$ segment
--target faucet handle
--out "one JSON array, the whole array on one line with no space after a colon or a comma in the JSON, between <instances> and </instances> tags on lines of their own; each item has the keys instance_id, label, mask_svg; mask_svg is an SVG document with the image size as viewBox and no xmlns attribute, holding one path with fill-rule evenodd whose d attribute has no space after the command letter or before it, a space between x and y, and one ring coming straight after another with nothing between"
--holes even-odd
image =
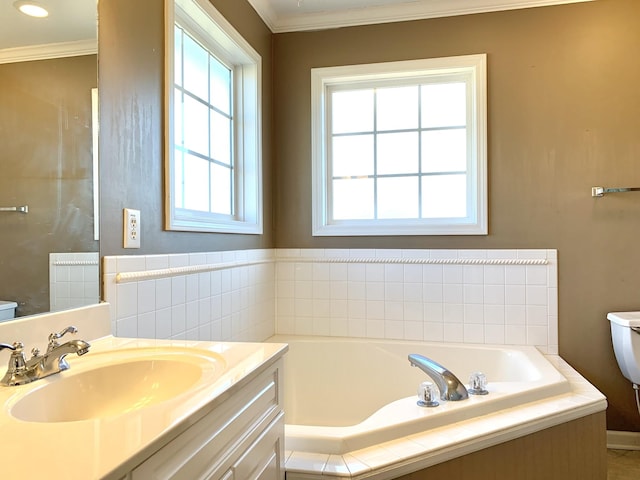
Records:
<instances>
[{"instance_id":1,"label":"faucet handle","mask_svg":"<svg viewBox=\"0 0 640 480\"><path fill-rule=\"evenodd\" d=\"M18 342L14 342L14 344L12 345L1 343L0 344L0 351L4 349L8 349L14 351L16 350L16 343Z\"/></svg>"},{"instance_id":2,"label":"faucet handle","mask_svg":"<svg viewBox=\"0 0 640 480\"><path fill-rule=\"evenodd\" d=\"M58 344L57 340L64 336L65 334L70 333L75 334L79 330L74 326L69 326L58 333L51 333L48 338L49 343L48 344L48 348L49 352L52 348L55 348Z\"/></svg>"}]
</instances>

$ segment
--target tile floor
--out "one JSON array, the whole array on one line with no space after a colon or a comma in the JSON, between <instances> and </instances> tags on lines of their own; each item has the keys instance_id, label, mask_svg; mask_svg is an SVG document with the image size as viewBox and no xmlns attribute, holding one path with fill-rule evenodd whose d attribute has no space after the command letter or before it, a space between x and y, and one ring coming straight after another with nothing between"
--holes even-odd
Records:
<instances>
[{"instance_id":1,"label":"tile floor","mask_svg":"<svg viewBox=\"0 0 640 480\"><path fill-rule=\"evenodd\" d=\"M616 450L608 449L608 480L636 480L640 479L640 451L626 450Z\"/></svg>"}]
</instances>

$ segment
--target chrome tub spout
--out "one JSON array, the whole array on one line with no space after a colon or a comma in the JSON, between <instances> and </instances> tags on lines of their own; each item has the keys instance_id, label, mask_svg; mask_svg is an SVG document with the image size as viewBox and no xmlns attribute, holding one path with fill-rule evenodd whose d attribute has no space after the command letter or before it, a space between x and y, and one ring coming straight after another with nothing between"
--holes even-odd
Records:
<instances>
[{"instance_id":1,"label":"chrome tub spout","mask_svg":"<svg viewBox=\"0 0 640 480\"><path fill-rule=\"evenodd\" d=\"M411 354L407 357L411 365L419 368L431 378L437 386L440 392L440 398L444 401L456 401L463 400L468 398L468 393L466 388L452 372L433 360L419 354Z\"/></svg>"}]
</instances>

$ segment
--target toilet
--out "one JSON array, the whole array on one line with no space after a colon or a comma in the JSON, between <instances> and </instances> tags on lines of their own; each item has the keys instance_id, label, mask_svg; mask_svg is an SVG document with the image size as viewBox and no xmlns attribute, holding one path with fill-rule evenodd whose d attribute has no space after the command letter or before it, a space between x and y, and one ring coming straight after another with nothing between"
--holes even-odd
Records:
<instances>
[{"instance_id":1,"label":"toilet","mask_svg":"<svg viewBox=\"0 0 640 480\"><path fill-rule=\"evenodd\" d=\"M640 385L640 312L612 312L607 315L607 319L610 320L613 345L616 359L623 375L635 385Z\"/></svg>"},{"instance_id":2,"label":"toilet","mask_svg":"<svg viewBox=\"0 0 640 480\"><path fill-rule=\"evenodd\" d=\"M0 322L10 320L15 318L15 311L17 307L17 303L10 301L0 301Z\"/></svg>"}]
</instances>

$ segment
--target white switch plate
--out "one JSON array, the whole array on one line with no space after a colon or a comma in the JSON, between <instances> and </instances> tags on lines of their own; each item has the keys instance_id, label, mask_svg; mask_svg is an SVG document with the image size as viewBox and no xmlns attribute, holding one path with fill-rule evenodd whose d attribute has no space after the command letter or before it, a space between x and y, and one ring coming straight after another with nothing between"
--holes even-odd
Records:
<instances>
[{"instance_id":1,"label":"white switch plate","mask_svg":"<svg viewBox=\"0 0 640 480\"><path fill-rule=\"evenodd\" d=\"M123 243L123 248L140 248L140 239L141 235L140 224L140 210L124 208L123 221L123 230L124 234Z\"/></svg>"}]
</instances>

